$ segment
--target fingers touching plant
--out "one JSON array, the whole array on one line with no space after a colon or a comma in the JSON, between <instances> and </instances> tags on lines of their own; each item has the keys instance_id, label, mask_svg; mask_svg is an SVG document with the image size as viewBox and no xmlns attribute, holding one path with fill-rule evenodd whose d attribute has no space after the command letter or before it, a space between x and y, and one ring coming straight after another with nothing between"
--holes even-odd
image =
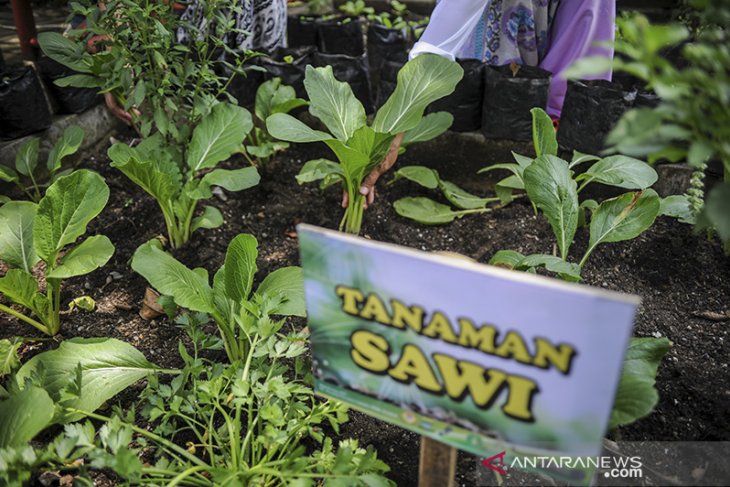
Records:
<instances>
[{"instance_id":1,"label":"fingers touching plant","mask_svg":"<svg viewBox=\"0 0 730 487\"><path fill-rule=\"evenodd\" d=\"M372 124L368 125L364 108L354 95L349 85L336 80L330 66L319 68L307 67L304 84L310 100L309 112L323 123L329 132L314 130L290 115L281 113L270 116L267 120L268 133L279 139L294 142L325 142L334 153L339 161L339 165L331 162L307 164L300 175L300 181L312 181L318 179L342 181L349 198L349 204L339 228L353 234L359 233L362 222L364 197L359 191L363 179L383 160L397 134L405 133L405 141L412 143L429 140L443 133L450 125L450 115L438 113L423 117L426 107L434 101L451 93L463 75L463 70L458 64L435 55L424 54L407 63L399 73L397 87L386 103L378 110Z\"/></svg>"},{"instance_id":2,"label":"fingers touching plant","mask_svg":"<svg viewBox=\"0 0 730 487\"><path fill-rule=\"evenodd\" d=\"M219 186L230 191L240 191L256 185L259 181L258 171L252 167L233 170L216 169L217 165L234 154L243 152L242 141L253 125L250 113L246 109L227 103L218 103L194 130L191 141L183 153L175 145L166 143L160 133L144 139L136 148L122 143L115 144L107 151L113 166L117 168L154 198L162 210L166 225L170 244L176 248L187 242L194 231L200 228L215 228L223 224L223 216L217 208L210 206L205 207L202 215L195 217L198 202L212 197L211 186Z\"/></svg>"},{"instance_id":3,"label":"fingers touching plant","mask_svg":"<svg viewBox=\"0 0 730 487\"><path fill-rule=\"evenodd\" d=\"M61 284L63 279L84 275L104 265L114 253L114 247L107 237L100 235L88 237L76 246L77 240L85 234L88 225L105 207L109 194L109 189L101 176L88 170L80 170L57 179L48 189L38 204L20 201L8 202L0 208L0 259L11 268L0 280L0 293L12 302L28 310L32 314L24 314L0 303L0 310L12 315L51 336L60 332ZM46 294L39 293L39 283L33 271L38 261L43 261L42 275L46 285Z\"/></svg>"},{"instance_id":4,"label":"fingers touching plant","mask_svg":"<svg viewBox=\"0 0 730 487\"><path fill-rule=\"evenodd\" d=\"M224 264L216 273L211 287L207 272L200 268L191 270L162 250L158 241L153 240L139 247L132 258L132 268L144 277L161 294L172 297L177 305L188 310L205 313L213 319L218 327L227 355L231 362L242 360L253 345L250 329L255 326L263 326L262 319L274 327L269 315L305 316L302 273L299 267L283 267L266 276L253 294L254 277L257 271L256 260L258 253L258 243L252 235L242 234L232 240L227 251Z\"/></svg>"},{"instance_id":5,"label":"fingers touching plant","mask_svg":"<svg viewBox=\"0 0 730 487\"><path fill-rule=\"evenodd\" d=\"M275 140L267 131L265 122L268 117L277 113L288 113L295 108L308 104L305 100L296 97L295 91L292 87L282 84L280 77L262 83L257 90L255 104L255 114L254 127L246 138L246 157L253 166L261 166L266 164L274 154L289 147L289 143Z\"/></svg>"},{"instance_id":6,"label":"fingers touching plant","mask_svg":"<svg viewBox=\"0 0 730 487\"><path fill-rule=\"evenodd\" d=\"M84 132L80 127L72 126L67 128L49 153L46 165L48 179L46 184L40 179L44 172L42 168L38 167L40 138L35 137L31 138L21 146L16 155L15 164L15 170L0 164L0 180L13 183L33 201L37 203L42 197L42 189L62 175L61 169L63 159L77 152L83 140ZM30 183L25 184L26 180Z\"/></svg>"}]
</instances>

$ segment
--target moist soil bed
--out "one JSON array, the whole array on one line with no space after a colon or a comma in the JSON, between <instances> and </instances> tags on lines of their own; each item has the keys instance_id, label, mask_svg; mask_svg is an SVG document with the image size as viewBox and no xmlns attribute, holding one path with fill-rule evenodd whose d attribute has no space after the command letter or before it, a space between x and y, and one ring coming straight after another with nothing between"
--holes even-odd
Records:
<instances>
[{"instance_id":1,"label":"moist soil bed","mask_svg":"<svg viewBox=\"0 0 730 487\"><path fill-rule=\"evenodd\" d=\"M658 371L657 385L661 399L653 414L612 434L613 439L627 441L730 441L729 320L721 317L730 311L730 259L724 256L719 242L694 234L691 227L661 216L650 230L633 241L602 245L592 256L584 271L584 284L641 296L643 300L635 325L635 336L667 336L674 344ZM164 367L181 366L176 344L183 334L165 317L146 322L137 315L147 283L128 264L137 246L166 232L156 202L109 165L105 147L84 162L86 166L104 175L111 190L110 202L100 216L90 224L89 234L106 234L116 246L116 254L102 270L64 283L63 302L85 294L96 300L97 308L93 313L74 312L62 318L62 337L116 337L137 346L149 359ZM298 185L294 178L305 160L329 156L325 150L312 145L294 147L263 168L261 184L242 193L226 193L207 202L220 208L227 222L220 229L198 231L188 245L172 253L190 267L205 267L212 273L222 264L228 243L239 233L252 233L258 240L260 277L282 266L299 264L295 226L302 222L337 230L342 215L339 190L333 188L322 192L316 184ZM552 253L554 237L545 218L535 216L529 202L519 200L490 214L467 217L445 226L426 227L397 216L391 204L403 196L438 196L404 181L389 186L381 179L375 204L365 212L362 236L427 251L452 251L484 263L499 249L512 249L525 253ZM399 485L416 485L419 449L419 436L353 411L350 422L343 426L340 436L358 438L362 445L372 444L392 469L389 475ZM460 452L457 477L458 485L476 485L479 458ZM474 190L474 174L459 174L464 161L452 160L444 153L442 173ZM0 337L23 336L42 338L31 328L0 314ZM21 349L23 361L55 344L50 340L32 342ZM132 405L141 384L117 397L122 404ZM576 252L587 247L587 231L579 230L575 244ZM536 478L518 474L513 482L532 485ZM399 165L420 164L406 153L400 160ZM226 164L237 168L246 163L241 157ZM489 184L486 178L481 193L486 195ZM728 466L706 466L728 470Z\"/></svg>"}]
</instances>

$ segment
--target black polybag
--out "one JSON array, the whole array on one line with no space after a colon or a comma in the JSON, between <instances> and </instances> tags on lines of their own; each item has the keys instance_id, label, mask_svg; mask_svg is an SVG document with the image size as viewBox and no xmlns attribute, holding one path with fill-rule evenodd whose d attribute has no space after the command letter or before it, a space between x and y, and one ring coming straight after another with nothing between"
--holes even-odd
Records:
<instances>
[{"instance_id":1,"label":"black polybag","mask_svg":"<svg viewBox=\"0 0 730 487\"><path fill-rule=\"evenodd\" d=\"M294 48L308 46L318 46L318 31L319 17L305 16L288 16L287 27L287 39L289 48Z\"/></svg>"},{"instance_id":2,"label":"black polybag","mask_svg":"<svg viewBox=\"0 0 730 487\"><path fill-rule=\"evenodd\" d=\"M619 84L603 80L579 81L569 80L558 135L558 142L564 148L591 154L599 154L604 148L605 139L610 131L627 110L633 107L636 97L636 90L632 89L628 90Z\"/></svg>"},{"instance_id":3,"label":"black polybag","mask_svg":"<svg viewBox=\"0 0 730 487\"><path fill-rule=\"evenodd\" d=\"M547 105L551 73L538 67L523 65L506 65L502 66L487 66L484 71L485 86L482 116L482 131L485 137L499 139L524 140L532 140L532 116L530 110L536 107L545 109Z\"/></svg>"},{"instance_id":4,"label":"black polybag","mask_svg":"<svg viewBox=\"0 0 730 487\"><path fill-rule=\"evenodd\" d=\"M295 89L297 96L301 98L305 98L306 94L303 83L306 65L311 63L312 55L315 51L315 47L301 47L299 48L278 48L269 55L253 58L252 63L265 69L264 80L269 80L277 77L281 79L283 84L291 86Z\"/></svg>"},{"instance_id":5,"label":"black polybag","mask_svg":"<svg viewBox=\"0 0 730 487\"><path fill-rule=\"evenodd\" d=\"M454 117L454 121L450 129L459 132L475 131L481 129L482 117L482 110L484 91L484 70L486 65L480 61L473 59L458 60L464 71L464 76L455 89L454 93L431 104L428 111L432 112L445 111L451 113Z\"/></svg>"},{"instance_id":6,"label":"black polybag","mask_svg":"<svg viewBox=\"0 0 730 487\"><path fill-rule=\"evenodd\" d=\"M380 75L380 81L377 86L376 95L376 108L379 109L385 103L395 90L397 83L397 75L398 73L405 63L405 61L396 61L386 60L381 67Z\"/></svg>"},{"instance_id":7,"label":"black polybag","mask_svg":"<svg viewBox=\"0 0 730 487\"><path fill-rule=\"evenodd\" d=\"M236 74L227 87L227 91L236 99L239 106L250 108L255 105L256 92L258 88L264 81L265 76L264 72L250 66L243 67L244 74Z\"/></svg>"},{"instance_id":8,"label":"black polybag","mask_svg":"<svg viewBox=\"0 0 730 487\"><path fill-rule=\"evenodd\" d=\"M363 37L363 28L360 19L356 17L345 17L319 22L318 27L318 42L319 48L323 53L338 54L343 54L355 57L363 55L365 51Z\"/></svg>"},{"instance_id":9,"label":"black polybag","mask_svg":"<svg viewBox=\"0 0 730 487\"><path fill-rule=\"evenodd\" d=\"M0 138L14 139L46 129L51 125L52 117L41 84L34 69L30 66L7 71L7 72L0 74Z\"/></svg>"},{"instance_id":10,"label":"black polybag","mask_svg":"<svg viewBox=\"0 0 730 487\"><path fill-rule=\"evenodd\" d=\"M371 113L373 108L371 93L367 58L364 56L355 57L339 54L329 54L316 52L313 57L313 65L317 67L328 66L332 66L334 77L340 81L348 83L351 87L355 96L363 105L367 113Z\"/></svg>"},{"instance_id":11,"label":"black polybag","mask_svg":"<svg viewBox=\"0 0 730 487\"><path fill-rule=\"evenodd\" d=\"M387 85L394 82L395 78L389 80L387 74L391 74L397 66L396 72L407 62L408 51L411 46L411 39L407 29L393 29L377 24L370 24L367 34L367 53L370 71L370 76L373 90L377 95L380 91L381 74L386 63L390 63L385 77ZM380 96L376 95L376 103L380 106ZM387 92L388 88L381 90Z\"/></svg>"},{"instance_id":12,"label":"black polybag","mask_svg":"<svg viewBox=\"0 0 730 487\"><path fill-rule=\"evenodd\" d=\"M61 87L55 84L55 81L78 73L47 57L43 57L38 60L37 64L39 73L49 93L58 104L60 113L69 114L76 114L81 113L98 104L103 100L102 95L98 94L98 89L92 88Z\"/></svg>"}]
</instances>

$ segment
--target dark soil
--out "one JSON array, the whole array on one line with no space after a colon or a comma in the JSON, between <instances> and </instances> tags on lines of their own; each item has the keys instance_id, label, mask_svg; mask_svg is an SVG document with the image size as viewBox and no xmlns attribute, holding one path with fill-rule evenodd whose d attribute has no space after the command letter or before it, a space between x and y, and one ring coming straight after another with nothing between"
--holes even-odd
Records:
<instances>
[{"instance_id":1,"label":"dark soil","mask_svg":"<svg viewBox=\"0 0 730 487\"><path fill-rule=\"evenodd\" d=\"M617 432L613 438L628 441L730 441L729 321L714 321L706 312L721 314L730 311L730 259L725 257L718 242L693 234L692 228L662 216L651 230L633 241L604 245L595 252L584 271L585 284L640 295L644 300L636 321L635 336L667 336L674 345L660 368L657 382L661 401L653 414ZM88 166L104 175L111 189L111 199L105 211L91 224L90 233L106 234L116 245L115 257L102 270L67 282L62 295L65 301L86 293L97 301L95 313L74 313L63 318L62 337L114 337L130 342L160 366L180 366L176 343L182 334L166 317L147 322L137 315L147 283L130 269L129 260L138 245L166 231L155 202L111 167L103 149L98 156L87 159ZM294 148L262 170L262 184L249 190L212 199L208 204L219 206L227 221L221 229L198 231L187 246L173 253L187 265L215 271L222 263L228 242L240 232L252 233L259 241L259 267L263 275L281 266L299 264L295 225L302 222L336 229L342 215L338 189L321 192L316 184L297 186L294 177L305 160L329 155L313 145ZM428 193L404 181L391 186L380 183L377 202L365 214L363 235L376 240L400 244L427 251L449 250L485 263L499 249L513 249L525 253L552 253L554 240L548 222L534 215L530 205L521 201L489 214L464 218L446 226L426 227L397 216L391 204L401 197ZM418 436L353 411L352 421L343 427L342 437L357 437L362 445L373 444L392 469L390 476L400 485L416 485L419 450ZM459 485L475 485L479 458L460 453L457 476ZM30 328L0 314L0 336L35 336ZM23 360L52 345L47 340L24 347ZM444 173L458 174L461 160L444 160ZM586 248L588 235L583 229L577 235L575 253ZM473 190L472 172L461 175ZM122 402L133 401L136 391L121 397ZM405 155L399 164L418 164ZM232 160L231 167L245 162ZM530 483L528 476L520 484Z\"/></svg>"}]
</instances>

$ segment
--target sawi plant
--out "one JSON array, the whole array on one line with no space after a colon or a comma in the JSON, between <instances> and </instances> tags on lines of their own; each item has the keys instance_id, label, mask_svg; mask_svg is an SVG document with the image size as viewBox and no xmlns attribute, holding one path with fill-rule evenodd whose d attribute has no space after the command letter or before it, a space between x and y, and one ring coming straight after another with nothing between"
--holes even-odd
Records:
<instances>
[{"instance_id":1,"label":"sawi plant","mask_svg":"<svg viewBox=\"0 0 730 487\"><path fill-rule=\"evenodd\" d=\"M490 264L520 271L535 272L540 266L568 281L580 280L581 270L596 247L604 243L623 241L635 238L648 229L661 212L662 200L650 187L657 179L657 173L645 162L625 156L611 156L604 159L575 152L571 162L557 157L558 147L551 119L543 110L536 108L532 110L534 144L537 158L530 160L523 156L515 155L517 163L497 165L514 173L505 188L524 189L533 206L541 210L551 225L560 255L536 254L526 256L511 250L497 252L490 260ZM631 341L624 361L622 373L608 427L613 428L631 423L652 412L658 401L658 393L655 387L657 369L672 344L665 338L635 338ZM600 202L589 199L579 203L579 193L593 182L620 188L637 190ZM568 261L569 251L578 227L587 223L589 211L591 215L589 245L578 265ZM574 172L574 168L592 162L592 166L580 174Z\"/></svg>"},{"instance_id":2,"label":"sawi plant","mask_svg":"<svg viewBox=\"0 0 730 487\"><path fill-rule=\"evenodd\" d=\"M13 365L11 378L0 389L0 457L0 484L14 487L28 484L33 476L45 470L85 469L86 461L74 462L83 458L90 460L98 467L118 470L135 465L141 466L137 453L130 449L131 436L120 435L113 422L103 425L99 431L99 442L112 451L91 449L94 439L92 424L69 424L91 414L117 394L139 380L156 373L176 374L180 371L162 369L150 362L134 347L117 339L96 338L86 339L75 338L64 341L57 349L37 354L16 371L17 363ZM35 448L29 444L38 434L53 424L65 424L65 434L41 448ZM80 450L75 448L77 443L68 437L87 430L90 426L92 433Z\"/></svg>"},{"instance_id":3,"label":"sawi plant","mask_svg":"<svg viewBox=\"0 0 730 487\"><path fill-rule=\"evenodd\" d=\"M63 175L68 171L61 171L63 159L76 153L81 145L84 135L84 131L75 125L65 129L63 134L56 142L48 156L45 170L38 165L39 159L40 138L32 137L22 144L16 155L15 162L15 170L0 164L0 180L13 183L33 201L37 203L42 198L42 190L52 183L59 177ZM0 195L0 203L9 199Z\"/></svg>"},{"instance_id":4,"label":"sawi plant","mask_svg":"<svg viewBox=\"0 0 730 487\"><path fill-rule=\"evenodd\" d=\"M555 235L559 256L540 254L525 256L515 251L499 251L489 263L534 272L536 267L543 267L569 280L579 280L581 271L590 256L598 246L605 243L629 240L637 237L649 228L660 213L661 199L650 187L657 179L657 173L645 162L625 156L612 156L602 159L577 153L570 163L557 156L558 146L551 120L543 110L536 108L532 110L533 120L533 134L537 158L529 162L521 157L517 158L518 163L492 166L487 169L506 169L513 172L514 186L523 187L533 206L542 211L550 224ZM592 183L598 183L619 188L637 190L600 202L591 199L579 202L579 193ZM587 222L587 212L591 213L589 246L577 264L568 261L569 251L580 223ZM579 175L574 171L579 165L595 162Z\"/></svg>"},{"instance_id":5,"label":"sawi plant","mask_svg":"<svg viewBox=\"0 0 730 487\"><path fill-rule=\"evenodd\" d=\"M244 150L242 142L253 126L251 115L246 109L227 103L218 103L194 130L189 145L182 150L175 144L167 143L159 133L145 139L135 148L123 143L115 144L107 151L113 165L156 200L163 214L170 244L176 249L186 243L194 231L201 228L216 228L224 223L221 211L212 206L205 206L202 214L196 217L195 213L199 202L212 197L211 186L218 186L230 191L240 191L256 185L260 179L256 168L252 167L230 170L215 168L219 163Z\"/></svg>"},{"instance_id":6,"label":"sawi plant","mask_svg":"<svg viewBox=\"0 0 730 487\"><path fill-rule=\"evenodd\" d=\"M414 182L427 189L438 190L455 209L426 197L407 197L397 200L394 204L394 208L399 215L426 225L437 225L451 223L456 219L471 214L478 214L490 212L497 208L487 205L500 201L500 197L480 197L468 192L451 182L441 178L438 172L434 169L422 166L407 166L397 170L389 185L403 178Z\"/></svg>"},{"instance_id":7,"label":"sawi plant","mask_svg":"<svg viewBox=\"0 0 730 487\"><path fill-rule=\"evenodd\" d=\"M248 331L256 322L260 327L262 320L271 321L269 315L296 316L305 316L302 270L298 267L285 267L268 274L253 294L254 277L257 271L256 260L258 253L256 238L247 234L240 234L232 240L227 250L224 265L216 272L211 286L207 271L200 268L191 270L163 250L156 239L139 246L132 259L132 268L144 277L161 294L172 298L176 305L188 310L208 314L217 325L228 357L231 362L243 360L255 343ZM268 303L264 308L260 307L262 302Z\"/></svg>"},{"instance_id":8,"label":"sawi plant","mask_svg":"<svg viewBox=\"0 0 730 487\"><path fill-rule=\"evenodd\" d=\"M310 102L309 112L320 120L329 132L314 130L292 116L285 114L275 114L267 119L268 131L276 138L298 143L325 142L339 160L339 165L331 161L317 161L306 164L299 176L300 182L322 179L326 181L341 180L350 200L339 229L357 235L362 225L364 198L359 191L363 179L382 161L396 136L403 133L403 145L432 139L447 130L453 120L449 114L441 112L423 116L426 107L436 100L452 93L463 74L462 68L456 63L432 54L424 54L408 62L398 74L397 86L391 96L376 114L372 124L368 125L365 111L362 105L355 97L350 86L335 79L331 66L319 68L307 67L304 82Z\"/></svg>"},{"instance_id":9,"label":"sawi plant","mask_svg":"<svg viewBox=\"0 0 730 487\"><path fill-rule=\"evenodd\" d=\"M6 312L52 337L60 331L61 285L64 279L87 274L106 264L114 252L114 246L106 236L100 235L90 236L77 245L76 241L86 233L87 226L104 208L109 196L109 190L101 175L87 170L81 170L59 178L48 189L39 203L12 201L0 207L0 259L11 268L0 279L0 293L12 302L28 310L32 314L25 314L0 303L0 311ZM45 295L39 291L39 282L45 281L46 289ZM33 267L41 260L45 264L36 272Z\"/></svg>"},{"instance_id":10,"label":"sawi plant","mask_svg":"<svg viewBox=\"0 0 730 487\"><path fill-rule=\"evenodd\" d=\"M245 140L246 148L245 156L253 166L264 166L276 152L289 148L288 142L278 141L268 133L265 122L269 116L278 113L288 113L294 109L307 104L305 100L296 97L294 88L283 84L280 78L274 78L261 84L256 91L254 127L249 133Z\"/></svg>"}]
</instances>

